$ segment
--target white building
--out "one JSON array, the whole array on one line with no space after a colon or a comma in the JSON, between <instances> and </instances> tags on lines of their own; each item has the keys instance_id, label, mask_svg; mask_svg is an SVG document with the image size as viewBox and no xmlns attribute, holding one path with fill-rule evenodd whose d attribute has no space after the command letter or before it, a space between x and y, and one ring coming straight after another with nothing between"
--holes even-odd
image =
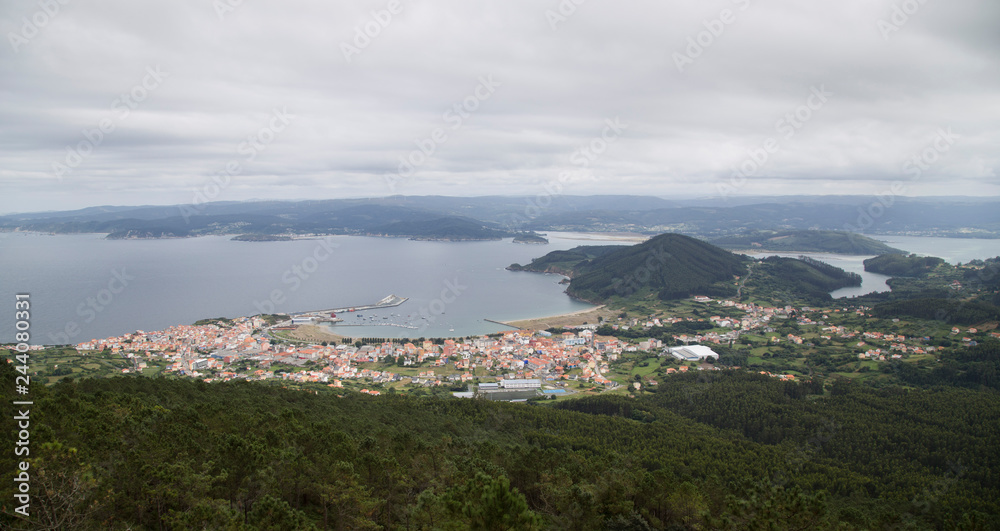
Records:
<instances>
[{"instance_id":1,"label":"white building","mask_svg":"<svg viewBox=\"0 0 1000 531\"><path fill-rule=\"evenodd\" d=\"M668 348L668 351L672 356L681 361L702 361L709 358L719 359L719 354L708 347L700 345L689 345L685 346Z\"/></svg>"},{"instance_id":2,"label":"white building","mask_svg":"<svg viewBox=\"0 0 1000 531\"><path fill-rule=\"evenodd\" d=\"M502 379L500 382L500 387L504 389L541 389L541 380L537 379Z\"/></svg>"}]
</instances>

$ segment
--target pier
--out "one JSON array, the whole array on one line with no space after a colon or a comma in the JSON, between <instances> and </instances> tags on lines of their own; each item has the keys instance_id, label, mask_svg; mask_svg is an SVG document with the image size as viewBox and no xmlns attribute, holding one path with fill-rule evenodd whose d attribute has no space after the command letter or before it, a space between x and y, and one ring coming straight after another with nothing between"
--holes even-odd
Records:
<instances>
[{"instance_id":1,"label":"pier","mask_svg":"<svg viewBox=\"0 0 1000 531\"><path fill-rule=\"evenodd\" d=\"M377 302L373 304L364 305L313 311L299 312L290 316L293 322L301 320L309 320L312 322L324 322L333 323L342 322L343 319L336 317L330 317L331 314L344 313L400 306L409 299L406 297L400 297L394 294L390 294Z\"/></svg>"},{"instance_id":2,"label":"pier","mask_svg":"<svg viewBox=\"0 0 1000 531\"><path fill-rule=\"evenodd\" d=\"M322 312L331 313L358 311L394 307L399 306L408 300L408 298L391 294L374 304L359 306L355 306L326 310L322 310Z\"/></svg>"},{"instance_id":3,"label":"pier","mask_svg":"<svg viewBox=\"0 0 1000 531\"><path fill-rule=\"evenodd\" d=\"M483 319L484 321L508 327L517 330L522 330L522 328L502 322L494 320L488 319Z\"/></svg>"}]
</instances>

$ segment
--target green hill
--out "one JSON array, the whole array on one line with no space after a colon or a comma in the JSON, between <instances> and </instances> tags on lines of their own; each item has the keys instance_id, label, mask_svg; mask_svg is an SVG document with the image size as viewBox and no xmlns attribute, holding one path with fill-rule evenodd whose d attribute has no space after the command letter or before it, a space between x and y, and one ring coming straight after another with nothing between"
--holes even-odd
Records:
<instances>
[{"instance_id":1,"label":"green hill","mask_svg":"<svg viewBox=\"0 0 1000 531\"><path fill-rule=\"evenodd\" d=\"M734 276L746 275L748 259L694 238L677 234L670 233L657 236L640 244L613 251L577 266L567 292L576 297L587 300L606 300L614 296L627 297L640 292L652 291L661 300L677 299L697 294L716 295L735 294L735 288L731 286Z\"/></svg>"},{"instance_id":2,"label":"green hill","mask_svg":"<svg viewBox=\"0 0 1000 531\"><path fill-rule=\"evenodd\" d=\"M784 258L772 257L758 261L733 253L697 239L669 232L633 246L583 246L564 251L554 251L534 260L525 267L514 263L507 269L516 270L559 273L572 277L567 293L583 300L603 302L615 297L626 299L654 297L660 300L672 300L697 295L717 297L733 297L737 295L736 278L747 275L749 266L756 263L747 286L757 297L785 299L829 299L828 292L844 287L861 285L860 276L809 258Z\"/></svg>"},{"instance_id":3,"label":"green hill","mask_svg":"<svg viewBox=\"0 0 1000 531\"><path fill-rule=\"evenodd\" d=\"M496 240L510 235L508 232L489 228L482 223L471 219L458 217L446 217L421 221L401 221L372 229L370 233L382 236L392 236L409 237L416 240Z\"/></svg>"},{"instance_id":4,"label":"green hill","mask_svg":"<svg viewBox=\"0 0 1000 531\"><path fill-rule=\"evenodd\" d=\"M829 292L841 288L861 285L862 279L860 275L848 272L825 263L806 257L795 258L769 257L760 261L754 268L753 273L747 281L746 285L756 296L774 300L785 299L830 300Z\"/></svg>"},{"instance_id":5,"label":"green hill","mask_svg":"<svg viewBox=\"0 0 1000 531\"><path fill-rule=\"evenodd\" d=\"M533 260L527 266L515 263L506 268L513 271L525 271L545 273L555 273L572 276L575 268L584 262L588 261L608 253L626 248L628 246L618 245L609 245L605 246L580 246L563 251L554 251Z\"/></svg>"},{"instance_id":6,"label":"green hill","mask_svg":"<svg viewBox=\"0 0 1000 531\"><path fill-rule=\"evenodd\" d=\"M711 240L711 243L720 247L730 249L775 251L780 252L821 252L854 255L878 255L890 253L904 253L904 251L890 247L884 243L856 233L836 231L802 230L798 231L757 231L742 235L728 236Z\"/></svg>"},{"instance_id":7,"label":"green hill","mask_svg":"<svg viewBox=\"0 0 1000 531\"><path fill-rule=\"evenodd\" d=\"M902 254L885 254L868 259L863 262L865 271L897 277L920 277L929 273L945 262L942 258L934 257L924 257L913 254L908 255Z\"/></svg>"}]
</instances>

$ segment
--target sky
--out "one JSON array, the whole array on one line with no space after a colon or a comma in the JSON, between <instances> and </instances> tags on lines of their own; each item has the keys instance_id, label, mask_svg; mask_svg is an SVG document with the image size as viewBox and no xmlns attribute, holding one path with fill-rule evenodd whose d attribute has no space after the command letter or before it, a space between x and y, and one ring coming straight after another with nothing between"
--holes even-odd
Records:
<instances>
[{"instance_id":1,"label":"sky","mask_svg":"<svg viewBox=\"0 0 1000 531\"><path fill-rule=\"evenodd\" d=\"M384 0L347 2L214 0L155 2L105 0L40 0L0 4L0 213L71 209L99 205L175 204L214 201L431 195L635 194L667 197L804 194L1000 195L1000 31L1000 3L993 0L841 0L833 3L778 0L601 1L597 0Z\"/></svg>"}]
</instances>

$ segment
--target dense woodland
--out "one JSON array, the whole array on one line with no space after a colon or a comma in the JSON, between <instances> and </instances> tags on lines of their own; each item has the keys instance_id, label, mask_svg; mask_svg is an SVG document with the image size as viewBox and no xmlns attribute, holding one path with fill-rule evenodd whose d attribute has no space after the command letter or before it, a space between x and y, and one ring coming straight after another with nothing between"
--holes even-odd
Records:
<instances>
[{"instance_id":1,"label":"dense woodland","mask_svg":"<svg viewBox=\"0 0 1000 531\"><path fill-rule=\"evenodd\" d=\"M711 244L730 249L755 249L785 252L825 252L856 255L879 255L889 253L903 253L903 251L891 247L875 239L851 232L811 230L801 230L799 231L755 231L744 234L732 235L711 240Z\"/></svg>"},{"instance_id":2,"label":"dense woodland","mask_svg":"<svg viewBox=\"0 0 1000 531\"><path fill-rule=\"evenodd\" d=\"M12 529L913 529L993 529L1000 525L1000 403L996 390L972 385L871 388L844 382L784 382L749 373L723 371L679 376L640 397L600 396L560 402L516 404L389 395L375 398L347 392L293 390L253 383L206 384L200 381L130 378L68 380L48 388L35 387L31 420L32 524L11 517L12 481L3 481L3 526ZM0 469L14 471L16 457L5 451ZM0 363L0 378L13 381L12 366ZM3 430L15 434L12 415L5 415Z\"/></svg>"},{"instance_id":3,"label":"dense woodland","mask_svg":"<svg viewBox=\"0 0 1000 531\"><path fill-rule=\"evenodd\" d=\"M926 275L946 262L942 259L937 257L926 257L914 255L898 254L883 254L878 256L864 260L863 264L866 271L897 277L917 277Z\"/></svg>"},{"instance_id":4,"label":"dense woodland","mask_svg":"<svg viewBox=\"0 0 1000 531\"><path fill-rule=\"evenodd\" d=\"M755 265L753 273L747 281L747 287L754 289L759 296L786 301L804 301L814 303L830 302L832 299L828 292L841 288L861 285L862 280L859 274L848 272L817 260L806 257L801 257L797 259L772 256L763 259Z\"/></svg>"}]
</instances>

